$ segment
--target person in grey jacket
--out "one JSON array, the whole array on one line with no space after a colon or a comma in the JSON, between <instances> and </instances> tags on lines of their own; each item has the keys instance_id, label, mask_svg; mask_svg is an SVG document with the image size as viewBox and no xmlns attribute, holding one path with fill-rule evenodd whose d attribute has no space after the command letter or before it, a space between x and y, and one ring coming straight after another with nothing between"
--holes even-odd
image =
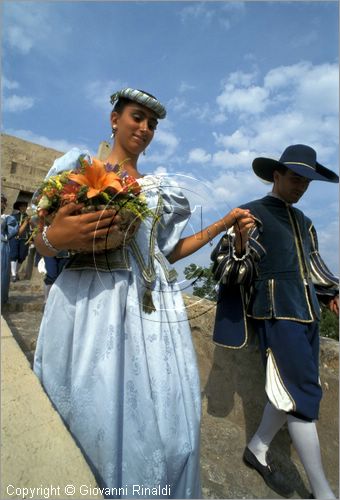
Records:
<instances>
[{"instance_id":1,"label":"person in grey jacket","mask_svg":"<svg viewBox=\"0 0 340 500\"><path fill-rule=\"evenodd\" d=\"M312 180L339 182L338 176L317 162L315 151L308 146L299 144L287 147L278 161L267 158L256 158L253 162L253 170L260 178L273 183L273 191L263 198L244 204L242 208L250 210L257 223L249 230L240 230L236 225L223 236L212 254L214 276L220 283L214 334L214 342L227 347L239 348L247 343L249 326L257 333L262 356L266 369L266 392L268 399L259 428L245 449L243 457L246 464L256 469L272 489L284 496L289 496L293 493L288 481L268 461L267 451L272 440L286 421L290 435L306 471L312 491L312 498L335 498L323 471L318 435L315 423L318 417L322 391L319 379L319 342L320 300L338 315L338 280L327 267L319 254L317 235L311 220L304 213L293 206L304 194Z\"/></svg>"}]
</instances>

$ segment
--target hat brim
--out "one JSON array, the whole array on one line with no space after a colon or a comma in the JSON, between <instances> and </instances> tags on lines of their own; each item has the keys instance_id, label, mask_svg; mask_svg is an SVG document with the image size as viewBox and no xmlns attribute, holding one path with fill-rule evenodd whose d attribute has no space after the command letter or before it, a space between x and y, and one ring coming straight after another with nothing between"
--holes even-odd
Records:
<instances>
[{"instance_id":1,"label":"hat brim","mask_svg":"<svg viewBox=\"0 0 340 500\"><path fill-rule=\"evenodd\" d=\"M320 164L316 161L316 169L299 163L291 163L288 165L282 162L268 158L260 157L253 160L252 167L256 175L262 179L269 182L274 182L273 174L275 169L279 167L285 167L302 176L311 180L316 180L337 183L339 182L339 176L335 173Z\"/></svg>"},{"instance_id":2,"label":"hat brim","mask_svg":"<svg viewBox=\"0 0 340 500\"><path fill-rule=\"evenodd\" d=\"M19 209L19 206L24 205L28 206L28 202L22 201L16 201L13 205L13 209Z\"/></svg>"}]
</instances>

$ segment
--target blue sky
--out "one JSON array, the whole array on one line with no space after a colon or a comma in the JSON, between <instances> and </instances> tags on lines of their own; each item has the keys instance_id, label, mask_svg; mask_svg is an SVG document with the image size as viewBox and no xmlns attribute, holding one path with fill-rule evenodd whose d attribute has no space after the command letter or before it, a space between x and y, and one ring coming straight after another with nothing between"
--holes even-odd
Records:
<instances>
[{"instance_id":1,"label":"blue sky","mask_svg":"<svg viewBox=\"0 0 340 500\"><path fill-rule=\"evenodd\" d=\"M165 172L176 176L190 200L194 213L187 232L200 230L201 215L206 225L243 202L260 197L270 190L270 186L259 180L251 170L251 161L258 156L279 158L286 145L300 143L308 144L317 150L319 162L338 172L338 2L327 1L218 2L166 2L67 2L2 2L2 131L65 152L75 146L87 149L95 155L100 141L109 139L110 94L125 86L144 89L157 96L168 109L167 118L160 123L153 142L139 164L142 173ZM318 231L322 253L331 268L338 272L338 185L315 181L297 206L312 218ZM180 269L192 262L208 266L211 247L207 247L177 264Z\"/></svg>"}]
</instances>

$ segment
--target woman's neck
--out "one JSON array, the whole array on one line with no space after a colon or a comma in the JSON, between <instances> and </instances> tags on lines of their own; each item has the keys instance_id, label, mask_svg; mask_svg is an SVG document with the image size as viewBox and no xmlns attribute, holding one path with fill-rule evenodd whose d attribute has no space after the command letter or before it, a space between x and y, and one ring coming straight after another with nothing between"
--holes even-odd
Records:
<instances>
[{"instance_id":1,"label":"woman's neck","mask_svg":"<svg viewBox=\"0 0 340 500\"><path fill-rule=\"evenodd\" d=\"M127 152L122 150L118 150L118 148L113 147L109 155L106 160L108 162L113 165L118 164L122 164L122 168L130 175L136 178L143 177L137 170L137 165L138 155L132 155Z\"/></svg>"}]
</instances>

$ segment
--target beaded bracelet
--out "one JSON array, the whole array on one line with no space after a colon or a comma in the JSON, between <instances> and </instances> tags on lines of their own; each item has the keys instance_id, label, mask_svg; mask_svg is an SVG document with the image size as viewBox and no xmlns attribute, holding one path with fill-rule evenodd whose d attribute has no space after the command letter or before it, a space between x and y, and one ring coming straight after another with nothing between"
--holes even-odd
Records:
<instances>
[{"instance_id":1,"label":"beaded bracelet","mask_svg":"<svg viewBox=\"0 0 340 500\"><path fill-rule=\"evenodd\" d=\"M56 249L50 242L47 236L47 232L48 226L44 226L43 230L41 234L42 234L42 239L46 247L55 252L56 253L57 253L61 250Z\"/></svg>"},{"instance_id":2,"label":"beaded bracelet","mask_svg":"<svg viewBox=\"0 0 340 500\"><path fill-rule=\"evenodd\" d=\"M213 246L213 242L210 240L212 240L211 235L210 229L208 227L206 231L208 232L207 233L210 247L211 246Z\"/></svg>"}]
</instances>

